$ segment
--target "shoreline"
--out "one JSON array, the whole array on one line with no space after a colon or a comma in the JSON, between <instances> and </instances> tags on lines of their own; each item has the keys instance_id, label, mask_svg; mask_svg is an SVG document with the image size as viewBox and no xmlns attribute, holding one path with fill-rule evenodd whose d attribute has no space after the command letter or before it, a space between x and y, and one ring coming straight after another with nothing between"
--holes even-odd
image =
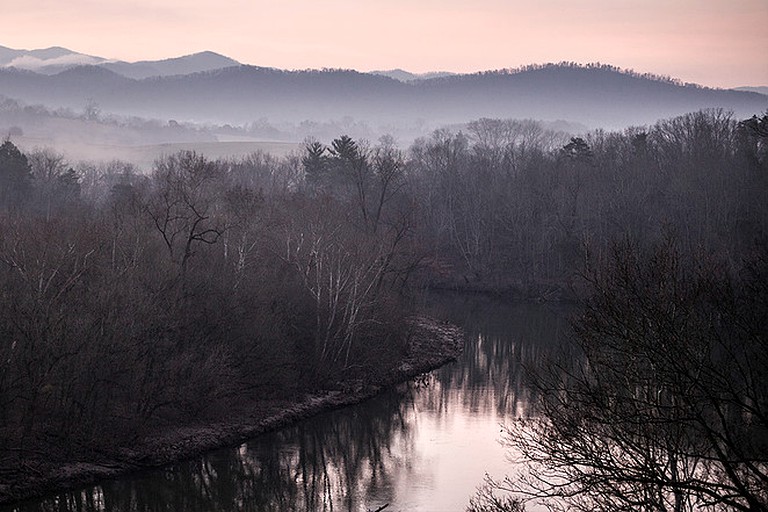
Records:
<instances>
[{"instance_id":1,"label":"shoreline","mask_svg":"<svg viewBox=\"0 0 768 512\"><path fill-rule=\"evenodd\" d=\"M470 281L463 279L459 275L454 277L428 281L425 285L426 289L436 292L445 292L487 296L515 302L544 303L571 303L576 301L578 296L578 287L573 283L567 284L543 281L532 283L523 283L516 281L509 281L505 282L498 279L487 281Z\"/></svg>"},{"instance_id":2,"label":"shoreline","mask_svg":"<svg viewBox=\"0 0 768 512\"><path fill-rule=\"evenodd\" d=\"M240 444L259 435L282 428L322 413L362 402L397 384L407 381L456 360L463 348L464 338L462 331L457 327L426 316L412 318L412 331L409 337L408 354L396 367L391 368L377 381L364 384L352 382L347 384L359 384L355 389L339 390L322 390L303 396L300 400L255 401L232 419L164 430L147 437L137 446L120 449L121 457L97 462L79 461L53 467L46 474L18 471L15 480L8 484L0 484L0 510L12 510L13 506L60 492L133 473L160 467L197 456L210 451Z\"/></svg>"}]
</instances>

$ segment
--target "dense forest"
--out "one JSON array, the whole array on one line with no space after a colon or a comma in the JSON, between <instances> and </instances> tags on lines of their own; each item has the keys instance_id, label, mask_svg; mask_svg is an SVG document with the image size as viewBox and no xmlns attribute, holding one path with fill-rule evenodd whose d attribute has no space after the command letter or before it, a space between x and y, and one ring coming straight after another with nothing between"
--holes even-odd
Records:
<instances>
[{"instance_id":1,"label":"dense forest","mask_svg":"<svg viewBox=\"0 0 768 512\"><path fill-rule=\"evenodd\" d=\"M408 164L420 206L420 239L434 249L432 282L472 288L504 290L530 298L545 299L561 296L580 270L604 263L614 242L627 237L642 245L670 237L677 238L685 254L695 257L718 254L737 267L742 256L764 243L766 220L766 143L756 119L741 125L722 111L701 112L663 121L650 128L608 133L600 131L568 140L539 129L534 122L483 120L470 124L468 134L437 132L430 139L417 141L410 151Z\"/></svg>"},{"instance_id":2,"label":"dense forest","mask_svg":"<svg viewBox=\"0 0 768 512\"><path fill-rule=\"evenodd\" d=\"M160 158L147 176L126 163L75 164L46 149L23 154L7 139L0 151L0 472L40 456L60 461L115 453L150 430L218 417L247 397L283 397L370 377L397 363L403 355L408 334L409 296L425 286L485 292L530 300L567 300L593 290L600 281L578 278L614 268L621 241L639 256L671 242L683 268L715 260L722 276L739 275L766 254L768 227L768 116L741 121L722 111L701 111L640 128L570 137L544 129L534 121L483 119L470 123L465 132L437 131L403 151L387 136L374 143L341 136L328 144L307 140L303 154L280 158L258 152L244 159L212 161L189 151ZM764 299L766 283L746 280Z\"/></svg>"}]
</instances>

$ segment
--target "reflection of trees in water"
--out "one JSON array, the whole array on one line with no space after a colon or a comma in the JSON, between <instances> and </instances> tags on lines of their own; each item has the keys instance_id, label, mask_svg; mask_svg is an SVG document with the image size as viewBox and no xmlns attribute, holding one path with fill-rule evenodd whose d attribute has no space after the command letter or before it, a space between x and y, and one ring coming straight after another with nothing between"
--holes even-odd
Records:
<instances>
[{"instance_id":1,"label":"reflection of trees in water","mask_svg":"<svg viewBox=\"0 0 768 512\"><path fill-rule=\"evenodd\" d=\"M298 474L291 478L301 486L298 503L293 503L291 509L302 510L329 510L334 509L353 510L364 503L355 503L358 499L363 502L373 499L374 490L393 488L393 474L401 468L395 467L397 459L391 456L392 444L395 438L408 440L410 435L408 423L404 416L404 404L411 401L409 389L390 392L367 404L326 414L298 426L255 441L250 446L258 451L260 446L277 445L295 448L287 457L290 464Z\"/></svg>"},{"instance_id":2,"label":"reflection of trees in water","mask_svg":"<svg viewBox=\"0 0 768 512\"><path fill-rule=\"evenodd\" d=\"M363 510L386 503L388 491L394 488L393 476L404 468L399 466L400 455L392 456L392 443L397 440L407 446L414 443L404 414L412 401L412 387L405 386L361 405L324 414L290 428L266 435L237 448L218 451L202 459L185 462L135 478L106 482L99 486L67 493L17 510L48 512L80 511L84 512L107 511L155 512L166 511L255 511L294 510L300 511Z\"/></svg>"},{"instance_id":3,"label":"reflection of trees in water","mask_svg":"<svg viewBox=\"0 0 768 512\"><path fill-rule=\"evenodd\" d=\"M448 294L432 297L429 305L430 313L455 323L464 329L467 341L463 354L458 364L449 365L435 372L434 384L431 390L420 395L420 399L428 399L430 408L441 413L448 412L449 405L458 401L463 409L472 413L523 416L529 414L529 404L535 400L526 378L527 371L545 363L562 338L567 327L566 311L562 307L550 308L541 305L517 304L480 297Z\"/></svg>"}]
</instances>

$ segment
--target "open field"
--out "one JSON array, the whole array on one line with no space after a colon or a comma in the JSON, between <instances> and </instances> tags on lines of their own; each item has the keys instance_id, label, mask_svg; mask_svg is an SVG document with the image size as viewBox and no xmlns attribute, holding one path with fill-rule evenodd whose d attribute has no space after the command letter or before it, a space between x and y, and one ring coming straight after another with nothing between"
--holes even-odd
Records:
<instances>
[{"instance_id":1,"label":"open field","mask_svg":"<svg viewBox=\"0 0 768 512\"><path fill-rule=\"evenodd\" d=\"M159 157L185 150L195 151L211 159L242 157L257 151L262 151L270 153L276 156L284 156L300 148L300 144L291 142L249 141L195 142L167 143L144 145L117 145L74 143L70 141L45 139L29 137L20 137L14 140L24 152L39 148L48 147L64 154L70 162L85 161L101 161L122 160L131 163L144 170L150 169L154 161Z\"/></svg>"}]
</instances>

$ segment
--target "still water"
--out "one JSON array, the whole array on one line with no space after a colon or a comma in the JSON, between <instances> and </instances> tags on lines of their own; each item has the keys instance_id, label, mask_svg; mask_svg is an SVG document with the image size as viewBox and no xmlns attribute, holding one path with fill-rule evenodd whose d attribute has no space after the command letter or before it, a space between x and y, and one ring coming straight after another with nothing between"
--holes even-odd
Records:
<instances>
[{"instance_id":1,"label":"still water","mask_svg":"<svg viewBox=\"0 0 768 512\"><path fill-rule=\"evenodd\" d=\"M260 437L235 448L214 451L203 458L66 493L16 509L20 511L175 511L343 511L366 512L388 504L386 512L446 512L463 510L486 474L499 478L509 471L510 464L500 443L500 424L527 414L534 396L525 383L524 368L536 366L552 351L567 328L566 310L545 305L511 304L474 296L443 295L432 297L424 307L431 314L464 327L467 339L464 353L458 361L361 404L317 416L294 426Z\"/></svg>"}]
</instances>

